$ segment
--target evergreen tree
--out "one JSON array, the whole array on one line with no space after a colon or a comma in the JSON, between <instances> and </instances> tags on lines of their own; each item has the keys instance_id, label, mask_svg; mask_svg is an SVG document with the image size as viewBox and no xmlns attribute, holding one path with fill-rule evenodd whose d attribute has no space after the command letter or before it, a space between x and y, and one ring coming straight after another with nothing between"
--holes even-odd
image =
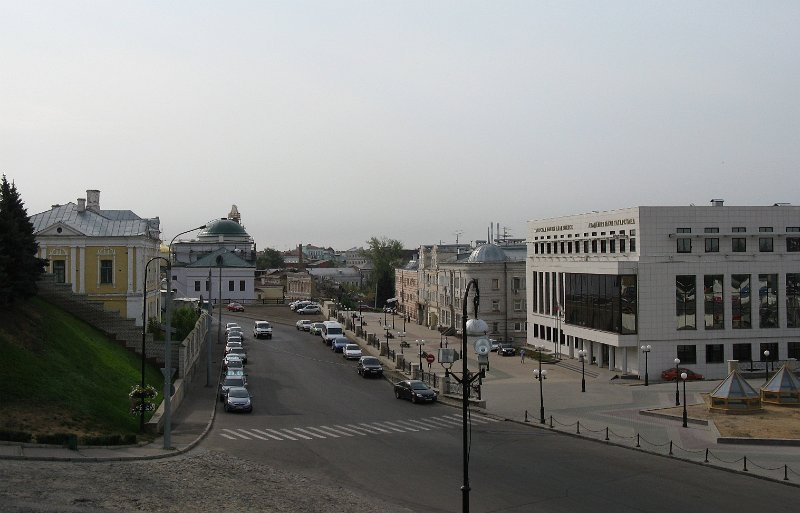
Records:
<instances>
[{"instance_id":1,"label":"evergreen tree","mask_svg":"<svg viewBox=\"0 0 800 513\"><path fill-rule=\"evenodd\" d=\"M44 271L46 260L37 257L39 246L35 239L33 226L18 192L14 184L9 182L4 174L0 186L0 304L7 305L19 299L24 299L34 296L37 291L37 281Z\"/></svg>"}]
</instances>

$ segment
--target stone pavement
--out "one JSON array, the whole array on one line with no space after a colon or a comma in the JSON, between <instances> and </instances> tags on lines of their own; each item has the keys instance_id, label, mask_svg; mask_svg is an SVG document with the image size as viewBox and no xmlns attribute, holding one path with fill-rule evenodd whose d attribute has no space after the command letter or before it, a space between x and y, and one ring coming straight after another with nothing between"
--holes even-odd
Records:
<instances>
[{"instance_id":1,"label":"stone pavement","mask_svg":"<svg viewBox=\"0 0 800 513\"><path fill-rule=\"evenodd\" d=\"M541 365L548 371L540 398L539 383L533 377L533 370L540 366L529 347L523 364L519 355L507 358L491 353L489 370L483 382L482 394L487 414L536 429L548 429L630 449L641 450L703 464L708 460L708 465L770 478L789 484L800 485L800 447L787 445L732 445L718 442L719 434L712 424L692 419L684 429L680 413L674 414L676 384L651 380L646 388L641 381L622 379L619 373L587 364L585 368L586 392L581 392L581 366L578 360L566 357L559 363ZM216 407L216 374L211 388L205 386L205 372L197 372L184 401L173 419L172 449L164 449L162 437L147 445L118 448L96 448L81 446L76 450L52 446L0 444L0 458L23 458L91 461L169 457L188 451L200 442L212 425ZM389 348L400 352L400 333L404 328L409 347L402 349L409 361L417 362L419 347L416 341L425 341L422 350L435 353L440 345L461 348L461 337L443 337L437 332L415 324L405 323L396 315ZM286 307L268 306L256 310L273 323L293 326L298 317ZM702 402L700 394L710 392L720 381L687 382L688 405ZM365 330L385 340L384 313L364 313ZM399 379L402 375L395 368L393 361L382 356L388 379ZM366 354L378 355L378 350L348 330L348 337L360 343ZM471 371L478 368L470 347L467 362ZM443 397L442 402L460 408L460 399ZM672 411L647 415L641 412L661 408ZM430 369L443 376L444 370L437 362ZM543 401L546 423L540 423L540 409ZM391 315L386 316L391 327ZM453 370L461 369L458 362Z\"/></svg>"}]
</instances>

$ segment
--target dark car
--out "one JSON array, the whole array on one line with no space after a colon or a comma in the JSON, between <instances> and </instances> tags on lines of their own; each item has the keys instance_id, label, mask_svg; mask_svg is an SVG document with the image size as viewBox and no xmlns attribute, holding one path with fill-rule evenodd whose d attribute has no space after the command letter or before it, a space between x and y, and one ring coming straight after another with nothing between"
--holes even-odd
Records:
<instances>
[{"instance_id":1,"label":"dark car","mask_svg":"<svg viewBox=\"0 0 800 513\"><path fill-rule=\"evenodd\" d=\"M244 376L227 376L219 383L219 395L220 401L224 401L228 390L232 387L245 387L246 381Z\"/></svg>"},{"instance_id":2,"label":"dark car","mask_svg":"<svg viewBox=\"0 0 800 513\"><path fill-rule=\"evenodd\" d=\"M516 353L516 351L512 344L507 343L503 343L498 346L497 351L498 355L507 356L514 356Z\"/></svg>"},{"instance_id":3,"label":"dark car","mask_svg":"<svg viewBox=\"0 0 800 513\"><path fill-rule=\"evenodd\" d=\"M383 372L382 364L378 358L370 356L362 356L357 363L357 373L363 377L366 378L370 376L382 376Z\"/></svg>"},{"instance_id":4,"label":"dark car","mask_svg":"<svg viewBox=\"0 0 800 513\"><path fill-rule=\"evenodd\" d=\"M423 402L433 402L437 400L437 392L432 389L425 383L419 380L406 380L395 383L394 388L395 397L398 399L409 399L412 403Z\"/></svg>"},{"instance_id":5,"label":"dark car","mask_svg":"<svg viewBox=\"0 0 800 513\"><path fill-rule=\"evenodd\" d=\"M679 368L676 372L676 367L672 367L663 371L661 375L662 379L666 381L671 381L676 380L676 377L679 378L681 373L687 373L687 380L702 380L704 379L703 375L694 372L687 368Z\"/></svg>"},{"instance_id":6,"label":"dark car","mask_svg":"<svg viewBox=\"0 0 800 513\"><path fill-rule=\"evenodd\" d=\"M252 397L246 387L232 386L228 388L224 398L224 409L226 412L239 411L251 413L253 409L252 404Z\"/></svg>"},{"instance_id":7,"label":"dark car","mask_svg":"<svg viewBox=\"0 0 800 513\"><path fill-rule=\"evenodd\" d=\"M331 348L334 352L339 353L343 353L344 347L348 344L352 344L352 341L344 337L338 337L333 340L331 344Z\"/></svg>"}]
</instances>

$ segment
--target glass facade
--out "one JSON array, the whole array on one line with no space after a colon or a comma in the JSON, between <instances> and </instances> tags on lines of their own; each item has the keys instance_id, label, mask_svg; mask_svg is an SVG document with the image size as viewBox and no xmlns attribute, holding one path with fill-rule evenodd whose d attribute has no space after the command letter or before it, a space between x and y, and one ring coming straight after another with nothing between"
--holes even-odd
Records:
<instances>
[{"instance_id":1,"label":"glass facade","mask_svg":"<svg viewBox=\"0 0 800 513\"><path fill-rule=\"evenodd\" d=\"M759 328L778 328L778 274L759 274Z\"/></svg>"},{"instance_id":2,"label":"glass facade","mask_svg":"<svg viewBox=\"0 0 800 513\"><path fill-rule=\"evenodd\" d=\"M724 363L724 344L706 344L706 363Z\"/></svg>"},{"instance_id":3,"label":"glass facade","mask_svg":"<svg viewBox=\"0 0 800 513\"><path fill-rule=\"evenodd\" d=\"M723 291L723 275L706 275L704 278L704 307L705 329L724 329L724 314Z\"/></svg>"},{"instance_id":4,"label":"glass facade","mask_svg":"<svg viewBox=\"0 0 800 513\"><path fill-rule=\"evenodd\" d=\"M786 276L786 298L787 320L787 328L800 328L800 273L788 273Z\"/></svg>"},{"instance_id":5,"label":"glass facade","mask_svg":"<svg viewBox=\"0 0 800 513\"><path fill-rule=\"evenodd\" d=\"M696 279L694 275L680 275L676 277L676 312L677 330L696 329Z\"/></svg>"},{"instance_id":6,"label":"glass facade","mask_svg":"<svg viewBox=\"0 0 800 513\"><path fill-rule=\"evenodd\" d=\"M565 280L566 323L621 334L635 334L637 327L637 288L635 275L605 275L566 273Z\"/></svg>"},{"instance_id":7,"label":"glass facade","mask_svg":"<svg viewBox=\"0 0 800 513\"><path fill-rule=\"evenodd\" d=\"M731 277L731 283L730 294L732 310L732 329L746 329L751 328L750 275L744 274L733 274Z\"/></svg>"}]
</instances>

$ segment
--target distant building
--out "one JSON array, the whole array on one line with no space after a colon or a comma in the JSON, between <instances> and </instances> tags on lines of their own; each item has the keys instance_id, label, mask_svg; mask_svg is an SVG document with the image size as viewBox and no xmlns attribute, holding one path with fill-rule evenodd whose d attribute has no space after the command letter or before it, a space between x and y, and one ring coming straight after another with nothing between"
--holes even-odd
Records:
<instances>
[{"instance_id":1,"label":"distant building","mask_svg":"<svg viewBox=\"0 0 800 513\"><path fill-rule=\"evenodd\" d=\"M530 221L528 225L528 343L573 356L579 348L587 350L590 363L625 373L645 375L645 357L640 346L649 346L648 375L657 378L679 358L682 365L713 379L727 376L726 361L752 362L764 359L763 351L768 350L770 360L800 359L800 207L784 205L766 206L723 206L722 200L714 200L711 206L638 207Z\"/></svg>"},{"instance_id":2,"label":"distant building","mask_svg":"<svg viewBox=\"0 0 800 513\"><path fill-rule=\"evenodd\" d=\"M48 259L48 272L53 273L57 282L71 284L73 292L87 295L89 299L103 302L105 309L118 312L124 317L135 319L139 326L141 322L144 289L149 312L159 312L159 294L160 260L155 260L147 267L148 273L145 281L145 268L148 261L159 255L160 237L160 222L158 218L142 218L129 210L104 210L100 208L100 190L86 190L86 197L63 205L53 205L50 210L31 216L36 239L39 244L39 257Z\"/></svg>"}]
</instances>

